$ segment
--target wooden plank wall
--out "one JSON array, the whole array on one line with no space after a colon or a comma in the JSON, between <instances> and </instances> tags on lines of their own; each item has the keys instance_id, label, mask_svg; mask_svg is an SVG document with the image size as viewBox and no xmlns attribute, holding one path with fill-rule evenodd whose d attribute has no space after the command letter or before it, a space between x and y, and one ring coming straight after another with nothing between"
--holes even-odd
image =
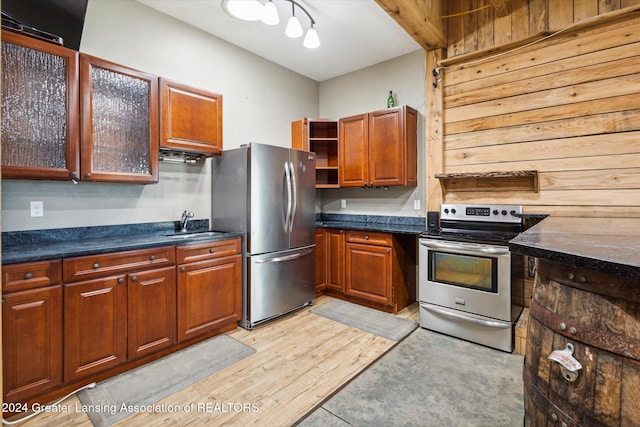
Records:
<instances>
[{"instance_id":1,"label":"wooden plank wall","mask_svg":"<svg viewBox=\"0 0 640 427\"><path fill-rule=\"evenodd\" d=\"M573 24L593 17L640 4L640 0L514 0L506 1L507 15L501 17L496 13L489 0L444 0L441 8L446 23L447 35L447 58L501 45L546 32L551 32L563 29ZM473 13L465 12L479 10Z\"/></svg>"},{"instance_id":2,"label":"wooden plank wall","mask_svg":"<svg viewBox=\"0 0 640 427\"><path fill-rule=\"evenodd\" d=\"M539 191L515 191L499 185L489 189L457 188L442 195L443 202L519 203L525 205L525 212L591 216L640 216L640 12L626 14L619 20L558 35L535 44L493 56L489 55L457 63L448 59L441 70L442 114L435 112L443 127L441 172L448 173L539 170ZM589 4L600 10L606 5L629 3L624 1L574 1L573 17ZM530 0L528 10L532 11L538 0ZM512 8L527 1L511 0ZM428 71L427 88L433 82ZM472 37L465 34L465 45ZM480 35L472 44L479 45ZM554 1L548 0L549 9Z\"/></svg>"}]
</instances>

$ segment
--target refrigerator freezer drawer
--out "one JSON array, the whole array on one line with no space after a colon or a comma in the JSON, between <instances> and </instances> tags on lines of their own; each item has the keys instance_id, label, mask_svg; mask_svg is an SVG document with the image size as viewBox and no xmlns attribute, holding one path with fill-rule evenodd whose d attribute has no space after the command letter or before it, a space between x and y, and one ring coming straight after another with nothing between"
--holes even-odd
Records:
<instances>
[{"instance_id":1,"label":"refrigerator freezer drawer","mask_svg":"<svg viewBox=\"0 0 640 427\"><path fill-rule=\"evenodd\" d=\"M275 252L247 257L247 263L246 312L243 320L245 329L251 329L255 324L265 321L301 307L310 303L315 296L315 244L303 247L284 251Z\"/></svg>"}]
</instances>

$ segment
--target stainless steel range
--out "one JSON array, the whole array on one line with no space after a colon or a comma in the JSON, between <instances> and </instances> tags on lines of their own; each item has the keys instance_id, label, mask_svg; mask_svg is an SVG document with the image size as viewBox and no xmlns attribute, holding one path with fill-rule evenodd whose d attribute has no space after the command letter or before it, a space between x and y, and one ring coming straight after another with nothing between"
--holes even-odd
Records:
<instances>
[{"instance_id":1,"label":"stainless steel range","mask_svg":"<svg viewBox=\"0 0 640 427\"><path fill-rule=\"evenodd\" d=\"M522 230L522 207L513 205L480 205L442 204L440 214L440 227L431 227L419 237L419 297L420 305L419 322L422 327L508 352L513 351L514 327L524 305L524 280L523 257L509 252L508 242Z\"/></svg>"}]
</instances>

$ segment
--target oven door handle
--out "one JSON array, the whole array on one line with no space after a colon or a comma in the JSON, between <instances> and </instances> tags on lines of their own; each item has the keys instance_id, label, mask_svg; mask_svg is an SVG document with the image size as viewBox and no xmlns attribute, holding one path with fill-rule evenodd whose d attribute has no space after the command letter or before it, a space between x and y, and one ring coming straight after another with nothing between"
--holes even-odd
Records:
<instances>
[{"instance_id":1,"label":"oven door handle","mask_svg":"<svg viewBox=\"0 0 640 427\"><path fill-rule=\"evenodd\" d=\"M470 246L462 244L458 245L454 244L449 244L437 242L420 242L421 245L427 247L436 249L453 250L462 250L494 255L501 255L509 253L508 247L504 249L500 248L488 247Z\"/></svg>"},{"instance_id":2,"label":"oven door handle","mask_svg":"<svg viewBox=\"0 0 640 427\"><path fill-rule=\"evenodd\" d=\"M478 324L484 326L503 329L511 328L511 324L495 321L483 320L448 311L434 306L425 304L420 305L425 309L439 314L452 319L465 321Z\"/></svg>"}]
</instances>

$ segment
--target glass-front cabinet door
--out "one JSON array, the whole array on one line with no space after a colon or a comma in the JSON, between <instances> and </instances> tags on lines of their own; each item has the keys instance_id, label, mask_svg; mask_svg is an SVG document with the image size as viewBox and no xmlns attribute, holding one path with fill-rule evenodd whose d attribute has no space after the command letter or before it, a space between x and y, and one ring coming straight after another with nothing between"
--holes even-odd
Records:
<instances>
[{"instance_id":1,"label":"glass-front cabinet door","mask_svg":"<svg viewBox=\"0 0 640 427\"><path fill-rule=\"evenodd\" d=\"M158 77L89 56L48 42L2 30L2 178L106 181L119 182L152 183L158 181L159 134Z\"/></svg>"},{"instance_id":2,"label":"glass-front cabinet door","mask_svg":"<svg viewBox=\"0 0 640 427\"><path fill-rule=\"evenodd\" d=\"M84 54L80 54L81 168L82 180L149 183L158 181L159 126L158 119L158 77Z\"/></svg>"},{"instance_id":3,"label":"glass-front cabinet door","mask_svg":"<svg viewBox=\"0 0 640 427\"><path fill-rule=\"evenodd\" d=\"M2 93L1 97L2 111L2 178L20 178L66 180L79 178L78 89L78 53L68 48L2 30Z\"/></svg>"}]
</instances>

